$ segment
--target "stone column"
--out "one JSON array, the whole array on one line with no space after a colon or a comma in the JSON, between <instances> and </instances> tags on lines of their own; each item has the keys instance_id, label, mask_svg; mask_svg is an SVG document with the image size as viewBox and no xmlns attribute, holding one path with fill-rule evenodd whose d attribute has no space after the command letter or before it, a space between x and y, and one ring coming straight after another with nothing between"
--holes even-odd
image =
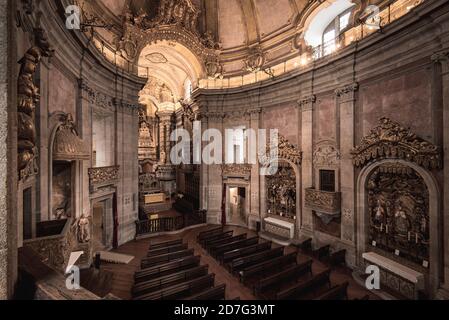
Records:
<instances>
[{"instance_id":1,"label":"stone column","mask_svg":"<svg viewBox=\"0 0 449 320\"><path fill-rule=\"evenodd\" d=\"M302 130L301 141L301 146L303 157L301 167L301 208L302 212L301 217L301 228L300 233L310 236L313 230L313 221L312 210L305 207L305 189L313 186L313 165L312 161L313 151L313 110L316 99L315 95L302 98L297 102L302 114L301 117L302 121L301 126Z\"/></svg>"},{"instance_id":2,"label":"stone column","mask_svg":"<svg viewBox=\"0 0 449 320\"><path fill-rule=\"evenodd\" d=\"M438 53L432 56L433 62L441 64L441 85L443 117L443 141L442 139L443 157L444 183L442 192L441 192L443 204L442 213L443 211L444 241L443 247L444 253L443 257L444 261L444 281L443 285L444 289L439 294L444 298L449 299L449 51Z\"/></svg>"},{"instance_id":3,"label":"stone column","mask_svg":"<svg viewBox=\"0 0 449 320\"><path fill-rule=\"evenodd\" d=\"M340 112L339 135L340 139L339 143L341 156L340 165L340 189L342 197L341 204L341 237L342 241L347 243L351 246L354 246L355 238L355 221L354 217L355 207L355 179L354 168L350 152L354 147L354 120L355 94L358 89L358 83L352 83L336 90L337 102ZM355 252L352 257L348 258L348 262L355 264Z\"/></svg>"},{"instance_id":4,"label":"stone column","mask_svg":"<svg viewBox=\"0 0 449 320\"><path fill-rule=\"evenodd\" d=\"M13 296L15 283L17 278L17 185L17 126L16 109L17 103L16 92L17 82L16 84L17 65L14 20L14 10L13 1L1 1L0 6L0 98L0 299L7 299Z\"/></svg>"},{"instance_id":5,"label":"stone column","mask_svg":"<svg viewBox=\"0 0 449 320\"><path fill-rule=\"evenodd\" d=\"M255 137L249 136L247 146L248 146L248 150L247 154L249 159L251 149L255 148L256 152L256 158L257 164L252 166L251 173L251 181L250 208L250 214L255 216L260 217L261 211L259 200L260 194L260 176L258 160L257 153L258 147L258 131L260 127L261 109L256 109L251 111L249 116L250 124L250 129L255 132Z\"/></svg>"},{"instance_id":6,"label":"stone column","mask_svg":"<svg viewBox=\"0 0 449 320\"><path fill-rule=\"evenodd\" d=\"M89 145L90 155L90 159L92 159L92 122L91 107L93 91L84 80L79 80L79 92L77 106L77 113L76 117L77 121L78 131L85 144ZM90 208L90 197L89 182L88 169L92 167L91 160L83 160L80 164L81 175L79 188L81 195L79 199L80 204L76 206L79 210L79 214L91 215Z\"/></svg>"},{"instance_id":7,"label":"stone column","mask_svg":"<svg viewBox=\"0 0 449 320\"><path fill-rule=\"evenodd\" d=\"M173 123L173 112L166 112L162 111L157 114L160 120L160 150L165 153L165 159L162 159L164 164L171 164L170 157L171 143L170 139L170 135L172 131Z\"/></svg>"},{"instance_id":8,"label":"stone column","mask_svg":"<svg viewBox=\"0 0 449 320\"><path fill-rule=\"evenodd\" d=\"M223 184L222 169L222 164L215 164L207 165L203 164L203 167L207 167L207 178L203 187L205 190L205 196L207 197L208 219L208 223L221 223L222 217ZM207 128L202 128L202 130L209 129L218 129L222 134L223 139L222 144L222 148L223 164L225 159L224 144L224 126L223 122L224 118L224 114L218 111L215 111L206 113L207 119ZM211 142L205 142L203 148L210 143Z\"/></svg>"}]
</instances>

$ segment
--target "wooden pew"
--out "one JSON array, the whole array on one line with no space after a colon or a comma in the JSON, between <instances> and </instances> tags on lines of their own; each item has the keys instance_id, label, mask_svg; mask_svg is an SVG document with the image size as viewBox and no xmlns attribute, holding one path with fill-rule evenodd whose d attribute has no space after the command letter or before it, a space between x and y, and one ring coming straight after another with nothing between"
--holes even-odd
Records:
<instances>
[{"instance_id":1,"label":"wooden pew","mask_svg":"<svg viewBox=\"0 0 449 320\"><path fill-rule=\"evenodd\" d=\"M256 278L261 279L259 278L265 277L270 274L272 274L273 270L280 270L286 268L284 267L295 263L296 265L297 253L291 253L286 255L263 262L262 263L245 268L239 272L239 277L241 282L245 284L249 282L252 278Z\"/></svg>"},{"instance_id":2,"label":"wooden pew","mask_svg":"<svg viewBox=\"0 0 449 320\"><path fill-rule=\"evenodd\" d=\"M205 244L205 249L209 251L213 248L221 245L237 241L246 239L247 237L247 233L243 234L227 238L216 240L209 242Z\"/></svg>"},{"instance_id":3,"label":"wooden pew","mask_svg":"<svg viewBox=\"0 0 449 320\"><path fill-rule=\"evenodd\" d=\"M336 252L332 253L329 259L329 262L331 266L338 266L343 264L344 266L346 263L346 258L345 260L346 255L346 251L347 250L343 249Z\"/></svg>"},{"instance_id":4,"label":"wooden pew","mask_svg":"<svg viewBox=\"0 0 449 320\"><path fill-rule=\"evenodd\" d=\"M189 249L187 244L179 244L181 245L176 245L162 248L150 250L148 251L147 256L148 257L156 256L166 254L180 251Z\"/></svg>"},{"instance_id":5,"label":"wooden pew","mask_svg":"<svg viewBox=\"0 0 449 320\"><path fill-rule=\"evenodd\" d=\"M208 230L200 232L197 236L197 241L199 242L203 239L211 235L217 234L218 233L222 233L223 231L223 226L219 226Z\"/></svg>"},{"instance_id":6,"label":"wooden pew","mask_svg":"<svg viewBox=\"0 0 449 320\"><path fill-rule=\"evenodd\" d=\"M212 287L214 283L215 274L210 274L205 276L185 282L181 284L176 285L156 291L143 295L135 297L134 300L176 300L183 299L196 294L204 291Z\"/></svg>"},{"instance_id":7,"label":"wooden pew","mask_svg":"<svg viewBox=\"0 0 449 320\"><path fill-rule=\"evenodd\" d=\"M150 243L149 250L157 249L171 246L176 245L182 244L183 240L181 239L176 239L178 240L174 240L158 243Z\"/></svg>"},{"instance_id":8,"label":"wooden pew","mask_svg":"<svg viewBox=\"0 0 449 320\"><path fill-rule=\"evenodd\" d=\"M203 265L205 266L200 266L167 275L147 281L139 283L134 285L132 289L132 296L139 296L168 287L190 280L196 279L197 278L208 274L208 265Z\"/></svg>"},{"instance_id":9,"label":"wooden pew","mask_svg":"<svg viewBox=\"0 0 449 320\"><path fill-rule=\"evenodd\" d=\"M298 277L308 274L312 275L312 268L313 260L309 260L305 262L298 265L294 265L284 270L262 279L257 282L254 287L254 292L256 296L260 297L263 293L272 288L278 289L284 284L288 282L297 281Z\"/></svg>"},{"instance_id":10,"label":"wooden pew","mask_svg":"<svg viewBox=\"0 0 449 320\"><path fill-rule=\"evenodd\" d=\"M187 298L186 300L200 300L204 301L211 300L225 300L225 297L226 285L224 284L217 286L195 295Z\"/></svg>"},{"instance_id":11,"label":"wooden pew","mask_svg":"<svg viewBox=\"0 0 449 320\"><path fill-rule=\"evenodd\" d=\"M247 256L238 258L231 261L228 265L229 272L233 274L243 269L263 262L268 260L282 256L284 252L284 247L278 247L270 250L257 253Z\"/></svg>"},{"instance_id":12,"label":"wooden pew","mask_svg":"<svg viewBox=\"0 0 449 320\"><path fill-rule=\"evenodd\" d=\"M234 232L232 229L231 231L227 231L222 233L216 234L214 234L200 240L199 241L200 245L204 247L204 246L206 243L222 239L232 237Z\"/></svg>"},{"instance_id":13,"label":"wooden pew","mask_svg":"<svg viewBox=\"0 0 449 320\"><path fill-rule=\"evenodd\" d=\"M178 259L184 257L189 256L193 256L194 254L194 249L186 249L188 250L184 250L157 256L149 257L145 258L141 260L141 269L143 269L151 267Z\"/></svg>"},{"instance_id":14,"label":"wooden pew","mask_svg":"<svg viewBox=\"0 0 449 320\"><path fill-rule=\"evenodd\" d=\"M349 282L345 282L339 285L333 287L326 292L314 299L316 300L348 300L347 289L349 285Z\"/></svg>"},{"instance_id":15,"label":"wooden pew","mask_svg":"<svg viewBox=\"0 0 449 320\"><path fill-rule=\"evenodd\" d=\"M245 247L251 245L257 244L259 240L259 237L255 237L251 238L245 239L235 241L210 248L210 254L216 258L217 259L218 259L226 252L231 251L235 249Z\"/></svg>"},{"instance_id":16,"label":"wooden pew","mask_svg":"<svg viewBox=\"0 0 449 320\"><path fill-rule=\"evenodd\" d=\"M164 264L142 270L135 272L134 277L134 282L137 283L146 281L166 275L188 269L199 265L200 261L200 256L190 256L182 258Z\"/></svg>"},{"instance_id":17,"label":"wooden pew","mask_svg":"<svg viewBox=\"0 0 449 320\"><path fill-rule=\"evenodd\" d=\"M305 253L311 253L312 251L312 238L307 238L309 239L306 239L297 245L298 248Z\"/></svg>"},{"instance_id":18,"label":"wooden pew","mask_svg":"<svg viewBox=\"0 0 449 320\"><path fill-rule=\"evenodd\" d=\"M226 251L222 257L221 256L220 262L223 264L227 263L235 259L256 253L264 251L271 249L272 242L264 242L263 243L252 245L250 246L237 249L227 252Z\"/></svg>"},{"instance_id":19,"label":"wooden pew","mask_svg":"<svg viewBox=\"0 0 449 320\"><path fill-rule=\"evenodd\" d=\"M325 245L315 250L313 250L313 256L317 258L318 260L323 261L328 261L328 260L330 256L330 245Z\"/></svg>"},{"instance_id":20,"label":"wooden pew","mask_svg":"<svg viewBox=\"0 0 449 320\"><path fill-rule=\"evenodd\" d=\"M314 276L310 279L306 281L296 285L293 287L279 292L275 295L276 300L290 300L299 298L303 295L313 293L321 287L327 283L328 288L332 287L331 286L330 281L330 275L331 271L332 270L328 269Z\"/></svg>"}]
</instances>

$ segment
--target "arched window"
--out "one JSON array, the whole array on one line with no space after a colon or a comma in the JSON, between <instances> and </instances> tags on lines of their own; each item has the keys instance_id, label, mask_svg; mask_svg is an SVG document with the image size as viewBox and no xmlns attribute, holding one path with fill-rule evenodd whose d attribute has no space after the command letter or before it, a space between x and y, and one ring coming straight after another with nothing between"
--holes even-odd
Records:
<instances>
[{"instance_id":1,"label":"arched window","mask_svg":"<svg viewBox=\"0 0 449 320\"><path fill-rule=\"evenodd\" d=\"M342 13L335 17L331 22L325 29L322 36L322 45L321 56L325 56L332 53L336 50L338 45L337 38L348 28L351 14L352 12L352 8L349 8Z\"/></svg>"},{"instance_id":2,"label":"arched window","mask_svg":"<svg viewBox=\"0 0 449 320\"><path fill-rule=\"evenodd\" d=\"M336 39L350 27L350 19L355 6L355 4L350 0L331 0L325 3L320 7L315 10L306 24L306 30L304 35L304 39L307 45L314 48L313 58L317 59L329 54L339 47Z\"/></svg>"},{"instance_id":3,"label":"arched window","mask_svg":"<svg viewBox=\"0 0 449 320\"><path fill-rule=\"evenodd\" d=\"M189 101L191 98L191 96L193 89L192 83L190 79L188 77L184 83L184 97L186 101Z\"/></svg>"}]
</instances>

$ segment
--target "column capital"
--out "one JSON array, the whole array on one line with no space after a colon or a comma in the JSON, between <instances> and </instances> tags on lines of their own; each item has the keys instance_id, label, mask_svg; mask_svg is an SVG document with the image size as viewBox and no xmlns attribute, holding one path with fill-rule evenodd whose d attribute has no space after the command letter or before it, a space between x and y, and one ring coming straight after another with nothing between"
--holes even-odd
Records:
<instances>
[{"instance_id":1,"label":"column capital","mask_svg":"<svg viewBox=\"0 0 449 320\"><path fill-rule=\"evenodd\" d=\"M435 63L439 63L442 65L444 74L449 72L449 50L445 50L447 51L443 51L435 53L431 56L431 60Z\"/></svg>"},{"instance_id":2,"label":"column capital","mask_svg":"<svg viewBox=\"0 0 449 320\"><path fill-rule=\"evenodd\" d=\"M297 101L298 105L297 105L300 109L302 112L309 111L313 110L313 105L316 101L316 95L309 95L311 96L307 96L303 97Z\"/></svg>"},{"instance_id":3,"label":"column capital","mask_svg":"<svg viewBox=\"0 0 449 320\"><path fill-rule=\"evenodd\" d=\"M355 83L352 83L336 89L335 92L336 96L340 98L342 102L352 101L355 100L355 92L359 90L359 85L357 82L353 82Z\"/></svg>"}]
</instances>

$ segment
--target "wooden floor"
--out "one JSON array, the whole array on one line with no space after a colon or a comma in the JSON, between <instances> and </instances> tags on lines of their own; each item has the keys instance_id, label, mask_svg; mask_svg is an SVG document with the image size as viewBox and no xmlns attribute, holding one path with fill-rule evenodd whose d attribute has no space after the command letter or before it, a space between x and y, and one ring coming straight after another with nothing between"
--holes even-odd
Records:
<instances>
[{"instance_id":1,"label":"wooden floor","mask_svg":"<svg viewBox=\"0 0 449 320\"><path fill-rule=\"evenodd\" d=\"M226 284L226 300L234 299L238 297L242 300L256 300L251 290L240 283L236 277L232 275L224 268L199 245L196 241L196 237L199 232L212 228L209 226L189 230L176 235L164 236L157 237L130 242L113 251L116 252L136 256L128 265L104 263L100 269L113 273L112 284L110 284L112 289L111 293L120 298L126 300L131 299L131 290L134 279L134 272L140 269L140 259L145 257L150 243L162 242L175 239L183 238L184 243L188 243L189 247L194 249L196 255L201 255L201 265L209 265L209 273L215 273L215 285ZM349 299L360 298L369 293L371 299L377 298L367 290L356 283L351 276L351 269L344 267L332 268L331 279L332 284L339 284L345 281L349 281L348 295ZM228 226L224 230L234 230L234 235L246 233L250 236L256 235L255 232L240 227ZM313 268L313 274L317 273L326 269L326 266L318 260L314 259ZM300 254L298 254L298 263L304 261L311 257ZM295 247L290 246L285 249L285 254L296 251Z\"/></svg>"}]
</instances>

